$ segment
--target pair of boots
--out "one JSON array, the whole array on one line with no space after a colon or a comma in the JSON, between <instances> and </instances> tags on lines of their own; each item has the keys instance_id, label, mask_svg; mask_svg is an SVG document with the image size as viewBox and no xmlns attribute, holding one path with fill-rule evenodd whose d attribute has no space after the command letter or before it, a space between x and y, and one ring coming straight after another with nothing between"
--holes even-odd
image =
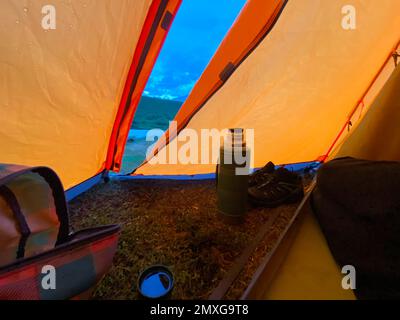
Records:
<instances>
[{"instance_id":1,"label":"pair of boots","mask_svg":"<svg viewBox=\"0 0 400 320\"><path fill-rule=\"evenodd\" d=\"M249 199L254 205L272 208L285 204L298 202L303 198L304 194L303 185L301 176L282 167L275 169L275 165L270 161L266 166L250 175L249 180L249 187L248 191Z\"/></svg>"}]
</instances>

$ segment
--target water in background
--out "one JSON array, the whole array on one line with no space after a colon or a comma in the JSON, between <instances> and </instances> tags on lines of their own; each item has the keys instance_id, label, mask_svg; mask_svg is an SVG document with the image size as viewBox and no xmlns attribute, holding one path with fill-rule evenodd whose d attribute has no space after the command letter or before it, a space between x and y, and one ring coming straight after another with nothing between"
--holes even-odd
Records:
<instances>
[{"instance_id":1,"label":"water in background","mask_svg":"<svg viewBox=\"0 0 400 320\"><path fill-rule=\"evenodd\" d=\"M159 129L166 130L169 125L169 121L173 120L182 103L178 101L166 100L143 96L139 104L128 138L123 159L121 171L122 174L130 173L138 166L142 163L145 158L148 147L155 143L152 141L146 141L146 135L149 129Z\"/></svg>"}]
</instances>

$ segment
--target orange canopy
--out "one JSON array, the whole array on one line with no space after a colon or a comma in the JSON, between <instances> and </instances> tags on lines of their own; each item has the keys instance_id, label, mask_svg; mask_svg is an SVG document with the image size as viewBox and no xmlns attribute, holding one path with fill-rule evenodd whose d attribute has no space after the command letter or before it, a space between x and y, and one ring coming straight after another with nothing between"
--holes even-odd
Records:
<instances>
[{"instance_id":1,"label":"orange canopy","mask_svg":"<svg viewBox=\"0 0 400 320\"><path fill-rule=\"evenodd\" d=\"M253 151L256 168L271 160L276 163L292 163L325 159L335 144L340 142L351 128L350 121L354 125L368 108L394 69L392 54L398 46L400 35L400 2L392 0L356 0L351 2L356 14L356 26L354 30L343 28L342 22L345 17L343 8L348 7L348 0L322 1L318 0L272 1L250 0L244 9L174 120L178 122L178 136L175 140L167 133L157 144L154 151L160 159L173 152L170 141L174 141L178 150L188 142L184 139L188 129L195 130L201 136L200 130L207 128L223 129L233 127L253 129L255 138ZM134 173L139 174L193 174L214 172L216 163L204 164L155 164L145 163ZM215 145L209 144L209 155Z\"/></svg>"},{"instance_id":2,"label":"orange canopy","mask_svg":"<svg viewBox=\"0 0 400 320\"><path fill-rule=\"evenodd\" d=\"M30 1L11 0L0 2L0 106L1 110L0 127L0 162L36 166L44 165L53 168L60 176L66 189L74 186L107 168L118 168L132 118L140 96L181 0L77 0L71 1L55 0L50 3L56 10L56 30L46 30L41 26L45 15L41 13L44 6L49 5L49 1L42 0Z\"/></svg>"},{"instance_id":3,"label":"orange canopy","mask_svg":"<svg viewBox=\"0 0 400 320\"><path fill-rule=\"evenodd\" d=\"M347 0L249 0L176 117L179 133L177 137L167 132L154 149L155 154L169 153L170 141L177 141L178 147L185 143L185 129L192 129L200 134L201 129L224 129L232 127L255 129L254 153L255 166L261 166L270 160L280 164L324 159L344 142L349 131L357 125L395 69L391 55L398 48L400 36L400 2L396 0L355 0L351 3L356 13L356 29L348 30L342 27L343 8L349 5ZM42 25L44 0L29 2L13 0L0 2L0 90L2 115L0 119L0 162L36 166L44 165L54 168L68 189L105 170L119 170L126 140L139 99L181 0L97 0L51 1L57 11L57 25L55 30L43 30ZM137 174L192 174L214 172L214 164L146 164L137 169ZM216 146L211 143L208 153Z\"/></svg>"}]
</instances>

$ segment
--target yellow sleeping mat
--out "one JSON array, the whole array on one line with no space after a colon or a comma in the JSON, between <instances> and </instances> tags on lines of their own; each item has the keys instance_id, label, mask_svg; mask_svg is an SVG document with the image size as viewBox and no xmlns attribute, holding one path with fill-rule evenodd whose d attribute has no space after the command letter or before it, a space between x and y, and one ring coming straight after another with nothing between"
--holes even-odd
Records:
<instances>
[{"instance_id":1,"label":"yellow sleeping mat","mask_svg":"<svg viewBox=\"0 0 400 320\"><path fill-rule=\"evenodd\" d=\"M288 252L270 285L265 295L264 299L316 299L320 300L333 299L356 299L352 290L344 290L341 285L343 276L330 251L325 238L316 219L310 209L306 209L302 218L296 223L299 223L297 235L295 235L294 240Z\"/></svg>"}]
</instances>

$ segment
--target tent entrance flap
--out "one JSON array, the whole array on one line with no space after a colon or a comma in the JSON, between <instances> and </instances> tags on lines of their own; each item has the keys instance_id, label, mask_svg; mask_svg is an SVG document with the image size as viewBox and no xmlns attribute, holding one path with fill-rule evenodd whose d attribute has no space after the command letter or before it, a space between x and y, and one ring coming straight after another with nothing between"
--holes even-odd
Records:
<instances>
[{"instance_id":1,"label":"tent entrance flap","mask_svg":"<svg viewBox=\"0 0 400 320\"><path fill-rule=\"evenodd\" d=\"M119 172L126 143L133 119L135 113L141 97L158 55L166 38L170 26L178 10L182 0L154 0L151 6L142 31L132 62L127 78L112 132L107 154L106 169Z\"/></svg>"},{"instance_id":2,"label":"tent entrance flap","mask_svg":"<svg viewBox=\"0 0 400 320\"><path fill-rule=\"evenodd\" d=\"M247 2L215 54L188 97L176 115L174 120L178 125L177 130L167 130L163 137L159 140L152 152L154 155L172 140L176 137L176 134L183 130L193 117L224 84L246 58L268 34L275 24L285 7L287 0L275 0L271 1L257 0Z\"/></svg>"},{"instance_id":3,"label":"tent entrance flap","mask_svg":"<svg viewBox=\"0 0 400 320\"><path fill-rule=\"evenodd\" d=\"M218 90L197 110L198 102L207 97L208 91L195 88L210 88L231 59L225 60L218 68L212 63L225 54L224 47L237 46L240 52L247 47L240 34L234 34L234 27L224 41L202 77L198 82L175 119L179 123L185 123L185 129L194 130L200 137L202 129L213 129L222 130L235 127L254 130L254 167L261 167L270 160L276 163L292 163L316 160L325 154L356 104L363 98L363 110L367 110L393 71L394 64L391 62L380 71L399 40L400 17L397 13L400 8L400 2L391 0L358 0L353 2L359 17L356 30L345 30L342 26L344 0L322 1L297 0L287 2L275 24L268 34L233 72L223 86ZM156 147L157 156L152 165L148 161L136 170L135 174L153 175L194 174L213 172L216 164L180 163L176 164L159 161L175 149L179 150L186 143L183 130L173 140L176 144L168 143L172 137L163 136ZM242 30L259 20L264 11L256 9L262 5L256 0L250 0L234 25L242 25ZM196 151L200 156L204 151L200 146ZM254 3L256 10L246 10ZM211 155L214 149L211 145L207 151ZM354 116L360 115L358 109ZM381 75L374 81L377 74Z\"/></svg>"},{"instance_id":4,"label":"tent entrance flap","mask_svg":"<svg viewBox=\"0 0 400 320\"><path fill-rule=\"evenodd\" d=\"M119 0L73 1L55 0L50 3L56 10L56 29L46 30L41 25L43 1L15 1L0 1L0 38L2 43L0 53L0 80L1 112L8 115L0 118L0 136L1 162L32 166L48 166L58 173L67 190L107 169L114 168L114 155L118 161L132 116L136 97L140 94L172 19L181 0ZM127 78L132 79L139 62L142 66L131 101L124 112L129 89L125 90ZM139 53L143 52L149 33L154 33L143 58ZM162 14L157 14L159 7L163 7Z\"/></svg>"}]
</instances>

